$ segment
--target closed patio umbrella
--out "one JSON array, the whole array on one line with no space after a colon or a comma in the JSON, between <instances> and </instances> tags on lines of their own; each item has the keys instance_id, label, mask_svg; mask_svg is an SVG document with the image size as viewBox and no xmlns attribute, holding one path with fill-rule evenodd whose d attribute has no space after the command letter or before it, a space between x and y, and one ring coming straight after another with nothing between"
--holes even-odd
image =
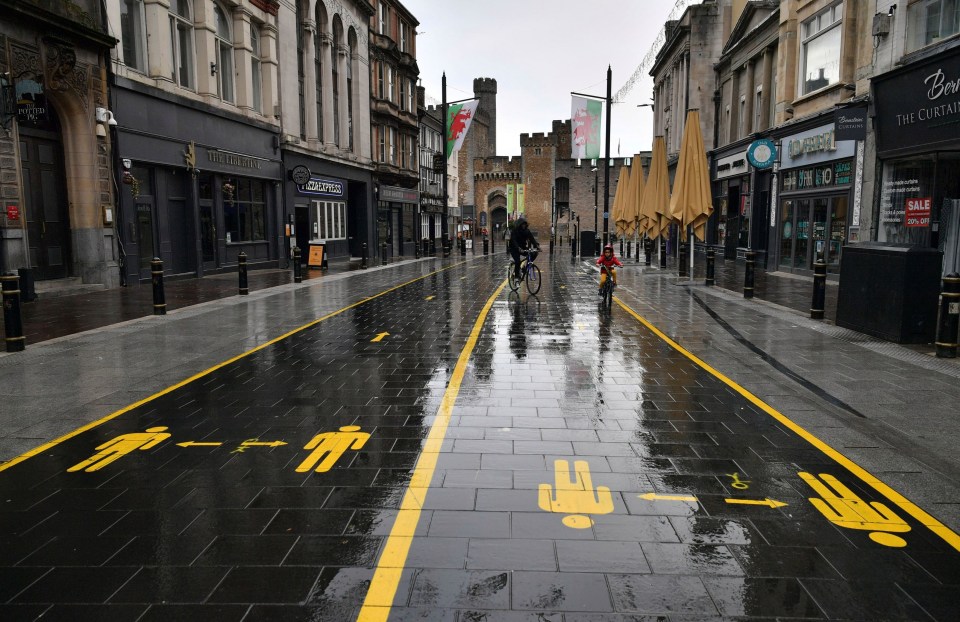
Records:
<instances>
[{"instance_id":1,"label":"closed patio umbrella","mask_svg":"<svg viewBox=\"0 0 960 622\"><path fill-rule=\"evenodd\" d=\"M707 221L713 210L710 187L709 172L701 129L698 110L690 110L687 115L670 204L670 215L681 224L681 239L686 240L688 227L692 230L695 237L701 241L705 240L705 230Z\"/></svg>"},{"instance_id":2,"label":"closed patio umbrella","mask_svg":"<svg viewBox=\"0 0 960 622\"><path fill-rule=\"evenodd\" d=\"M615 224L618 237L623 235L626 229L627 223L624 216L624 206L629 189L630 171L627 166L623 166L620 170L613 204L612 217Z\"/></svg>"},{"instance_id":3,"label":"closed patio umbrella","mask_svg":"<svg viewBox=\"0 0 960 622\"><path fill-rule=\"evenodd\" d=\"M652 239L658 239L665 229L667 220L666 215L670 198L669 180L667 169L665 141L661 135L654 139L650 169L643 191L641 209L641 223L646 234Z\"/></svg>"},{"instance_id":4,"label":"closed patio umbrella","mask_svg":"<svg viewBox=\"0 0 960 622\"><path fill-rule=\"evenodd\" d=\"M627 223L625 234L628 236L634 235L638 228L640 220L640 205L645 184L641 154L636 154L632 159L630 171L630 184L626 203L623 210L623 216Z\"/></svg>"}]
</instances>

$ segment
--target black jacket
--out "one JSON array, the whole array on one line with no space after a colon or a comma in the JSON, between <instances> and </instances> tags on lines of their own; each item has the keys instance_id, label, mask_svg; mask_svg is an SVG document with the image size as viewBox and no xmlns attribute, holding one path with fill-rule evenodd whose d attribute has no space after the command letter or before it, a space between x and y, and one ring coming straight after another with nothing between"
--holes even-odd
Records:
<instances>
[{"instance_id":1,"label":"black jacket","mask_svg":"<svg viewBox=\"0 0 960 622\"><path fill-rule=\"evenodd\" d=\"M510 239L510 247L518 249L524 249L530 246L539 246L528 226L524 227L518 224L512 231Z\"/></svg>"}]
</instances>

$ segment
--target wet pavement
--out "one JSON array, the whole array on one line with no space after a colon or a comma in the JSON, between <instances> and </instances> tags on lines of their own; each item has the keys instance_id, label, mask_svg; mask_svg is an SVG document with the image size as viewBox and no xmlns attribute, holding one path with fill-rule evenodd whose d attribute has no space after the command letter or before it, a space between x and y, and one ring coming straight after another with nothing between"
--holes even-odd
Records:
<instances>
[{"instance_id":1,"label":"wet pavement","mask_svg":"<svg viewBox=\"0 0 960 622\"><path fill-rule=\"evenodd\" d=\"M544 284L536 297L503 289L505 258L499 255L413 262L266 289L35 346L0 359L0 397L0 619L223 620L718 620L722 619L955 620L960 616L960 463L955 454L960 366L818 322L779 306L744 301L739 294L633 264L623 268L613 309L599 309L593 268L563 255L539 259Z\"/></svg>"}]
</instances>

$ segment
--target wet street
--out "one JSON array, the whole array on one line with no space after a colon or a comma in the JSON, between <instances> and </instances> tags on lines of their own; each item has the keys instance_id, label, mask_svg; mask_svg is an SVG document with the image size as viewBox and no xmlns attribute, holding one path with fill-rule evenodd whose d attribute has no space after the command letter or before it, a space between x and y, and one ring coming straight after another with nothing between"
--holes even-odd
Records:
<instances>
[{"instance_id":1,"label":"wet street","mask_svg":"<svg viewBox=\"0 0 960 622\"><path fill-rule=\"evenodd\" d=\"M33 348L21 357L0 357L0 392L31 386L6 402L0 455L0 620L312 620L575 621L785 619L960 620L960 547L955 438L939 422L956 415L960 369L871 341L769 306L747 307L741 298L632 263L623 268L612 309L601 309L592 263L541 254L542 286L536 295L505 287L506 255L426 260L279 287ZM921 400L929 412L922 423L910 423Z\"/></svg>"}]
</instances>

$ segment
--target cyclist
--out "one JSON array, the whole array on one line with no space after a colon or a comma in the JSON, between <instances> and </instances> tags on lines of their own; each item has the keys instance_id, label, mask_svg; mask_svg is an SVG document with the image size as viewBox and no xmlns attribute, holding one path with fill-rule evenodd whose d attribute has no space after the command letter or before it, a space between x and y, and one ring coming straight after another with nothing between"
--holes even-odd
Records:
<instances>
[{"instance_id":1,"label":"cyclist","mask_svg":"<svg viewBox=\"0 0 960 622\"><path fill-rule=\"evenodd\" d=\"M624 266L614 254L614 248L612 244L608 244L604 246L602 255L596 262L598 266L602 266L600 280L600 285L598 291L598 295L603 295L603 287L609 272L613 280L613 285L616 286L617 280L615 266Z\"/></svg>"},{"instance_id":2,"label":"cyclist","mask_svg":"<svg viewBox=\"0 0 960 622\"><path fill-rule=\"evenodd\" d=\"M529 225L525 218L519 217L511 234L508 249L514 261L514 274L516 279L520 280L520 274L521 252L532 246L539 252L540 247L533 234L529 229Z\"/></svg>"}]
</instances>

